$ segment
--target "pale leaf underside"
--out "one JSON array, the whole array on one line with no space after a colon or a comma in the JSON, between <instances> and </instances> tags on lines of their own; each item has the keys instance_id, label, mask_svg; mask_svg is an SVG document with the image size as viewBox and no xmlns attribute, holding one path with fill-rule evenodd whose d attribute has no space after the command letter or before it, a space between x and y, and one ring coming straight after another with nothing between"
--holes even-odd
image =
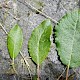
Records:
<instances>
[{"instance_id":1,"label":"pale leaf underside","mask_svg":"<svg viewBox=\"0 0 80 80\"><path fill-rule=\"evenodd\" d=\"M80 66L80 10L75 10L65 15L55 27L56 32L55 33L56 36L55 41L58 52L59 55L62 62L63 63L66 65L69 65L71 67L76 67Z\"/></svg>"}]
</instances>

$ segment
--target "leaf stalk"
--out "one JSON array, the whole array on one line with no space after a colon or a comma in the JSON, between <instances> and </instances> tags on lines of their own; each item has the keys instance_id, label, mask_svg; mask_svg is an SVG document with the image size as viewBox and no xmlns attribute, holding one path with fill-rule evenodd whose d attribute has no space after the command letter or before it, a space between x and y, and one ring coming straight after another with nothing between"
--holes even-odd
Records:
<instances>
[{"instance_id":1,"label":"leaf stalk","mask_svg":"<svg viewBox=\"0 0 80 80\"><path fill-rule=\"evenodd\" d=\"M67 67L66 76L66 80L68 80L68 76L69 68L69 64Z\"/></svg>"},{"instance_id":2,"label":"leaf stalk","mask_svg":"<svg viewBox=\"0 0 80 80\"><path fill-rule=\"evenodd\" d=\"M39 79L40 75L40 68L38 63L37 68L37 80L41 80Z\"/></svg>"}]
</instances>

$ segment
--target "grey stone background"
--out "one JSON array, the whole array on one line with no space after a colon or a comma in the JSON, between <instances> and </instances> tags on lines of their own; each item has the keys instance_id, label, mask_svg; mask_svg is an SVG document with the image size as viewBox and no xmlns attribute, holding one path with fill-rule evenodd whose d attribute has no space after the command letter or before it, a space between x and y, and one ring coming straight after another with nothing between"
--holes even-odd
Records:
<instances>
[{"instance_id":1,"label":"grey stone background","mask_svg":"<svg viewBox=\"0 0 80 80\"><path fill-rule=\"evenodd\" d=\"M15 75L13 69L12 71L11 61L7 48L7 36L4 31L3 31L0 26L0 80L30 80L28 76L30 76L30 73L31 73L32 76L36 75L36 66L29 57L28 49L27 44L28 46L28 41L32 32L32 30L40 24L46 17L45 17L31 8L27 3L30 4L37 9L42 10L40 11L44 13L53 19L57 21L59 21L62 17L63 16L68 12L73 10L79 8L80 2L79 0L0 0L0 24L1 22L8 33L12 27L17 23L21 28L23 32L24 38L23 46L21 51L23 54L25 58L29 64L31 71L29 74L29 72L20 54L18 56L15 60L15 66L16 70L18 73L18 75ZM53 36L51 36L51 42L52 40L51 49L48 56L41 66L40 74L41 80L57 80L57 79L64 70L65 70L66 66L63 65L59 59L58 55L57 54L55 44L53 42ZM75 74L73 76L70 80L80 80L80 68L75 68L77 69L70 69L69 71L69 75L73 74L75 71ZM59 80L66 80L62 78L65 78L66 71L63 73L63 77ZM20 19L18 20L14 19L14 16L18 18ZM52 20L53 28L55 24ZM16 7L15 5L16 3Z\"/></svg>"}]
</instances>

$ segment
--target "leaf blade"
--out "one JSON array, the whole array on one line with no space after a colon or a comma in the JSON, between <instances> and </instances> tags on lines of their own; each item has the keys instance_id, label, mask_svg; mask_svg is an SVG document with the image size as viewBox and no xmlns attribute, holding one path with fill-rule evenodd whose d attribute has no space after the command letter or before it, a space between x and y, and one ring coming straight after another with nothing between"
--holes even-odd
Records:
<instances>
[{"instance_id":1,"label":"leaf blade","mask_svg":"<svg viewBox=\"0 0 80 80\"><path fill-rule=\"evenodd\" d=\"M79 58L80 54L79 52L80 50L80 46L77 44L80 44L79 38L80 38L79 34L80 36L80 25L79 27L80 23L80 16L79 18L80 14L80 10L76 10L72 11L71 13L69 13L66 15L61 19L59 24L58 25L57 24L55 28L56 30L55 34L57 37L55 39L58 52L59 55L61 60L65 65L69 65L71 67L76 67L80 66L80 56Z\"/></svg>"},{"instance_id":2,"label":"leaf blade","mask_svg":"<svg viewBox=\"0 0 80 80\"><path fill-rule=\"evenodd\" d=\"M52 26L51 26L51 23L50 20L44 20L38 27L34 29L29 40L29 42L28 42L29 53L30 53L30 55L32 57L33 60L36 64L41 64L42 62L46 57L47 56L50 48L50 44L52 43L50 42L50 36L52 32ZM44 49L44 47L46 48ZM46 44L47 43L47 44ZM47 45L47 46L46 45ZM46 47L45 46L46 46Z\"/></svg>"},{"instance_id":3,"label":"leaf blade","mask_svg":"<svg viewBox=\"0 0 80 80\"><path fill-rule=\"evenodd\" d=\"M23 40L23 38L22 31L18 25L15 25L10 31L8 34L7 39L7 45L9 53L9 54L12 60L14 58L15 59L19 53L22 46Z\"/></svg>"}]
</instances>

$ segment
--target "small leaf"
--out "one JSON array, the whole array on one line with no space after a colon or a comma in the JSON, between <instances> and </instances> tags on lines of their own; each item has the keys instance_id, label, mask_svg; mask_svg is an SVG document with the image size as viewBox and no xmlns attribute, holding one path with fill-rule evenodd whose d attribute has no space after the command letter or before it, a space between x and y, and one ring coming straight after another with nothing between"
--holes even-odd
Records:
<instances>
[{"instance_id":1,"label":"small leaf","mask_svg":"<svg viewBox=\"0 0 80 80\"><path fill-rule=\"evenodd\" d=\"M76 67L80 66L80 10L75 10L67 14L62 18L58 24L58 25L55 26L55 31L56 29L55 36L56 34L55 43L58 45L56 45L58 52L59 55L61 60L65 65L69 65L71 67Z\"/></svg>"},{"instance_id":2,"label":"small leaf","mask_svg":"<svg viewBox=\"0 0 80 80\"><path fill-rule=\"evenodd\" d=\"M38 27L34 29L32 33L28 43L29 51L30 55L35 63L37 64L41 64L44 59L45 61L45 59L47 56L50 49L50 44L51 44L50 40L50 36L52 32L52 26L50 20L44 20Z\"/></svg>"},{"instance_id":3,"label":"small leaf","mask_svg":"<svg viewBox=\"0 0 80 80\"><path fill-rule=\"evenodd\" d=\"M8 46L7 44L8 48L8 50L11 58L14 59L12 58L16 58L19 53L22 46L23 38L22 31L18 25L15 25L10 31L8 34L7 41Z\"/></svg>"}]
</instances>

